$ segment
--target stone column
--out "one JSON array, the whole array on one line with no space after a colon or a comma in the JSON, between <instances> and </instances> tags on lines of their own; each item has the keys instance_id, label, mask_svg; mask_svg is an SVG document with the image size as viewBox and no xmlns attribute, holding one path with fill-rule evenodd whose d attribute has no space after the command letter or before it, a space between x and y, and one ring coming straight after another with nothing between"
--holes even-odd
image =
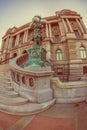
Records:
<instances>
[{"instance_id":1,"label":"stone column","mask_svg":"<svg viewBox=\"0 0 87 130\"><path fill-rule=\"evenodd\" d=\"M24 43L25 43L26 31L24 31L23 42Z\"/></svg>"},{"instance_id":2,"label":"stone column","mask_svg":"<svg viewBox=\"0 0 87 130\"><path fill-rule=\"evenodd\" d=\"M48 24L46 22L46 37L49 37L48 28Z\"/></svg>"},{"instance_id":3,"label":"stone column","mask_svg":"<svg viewBox=\"0 0 87 130\"><path fill-rule=\"evenodd\" d=\"M83 19L79 19L82 26L86 34L87 32L87 30L85 25L83 21L81 20Z\"/></svg>"},{"instance_id":4,"label":"stone column","mask_svg":"<svg viewBox=\"0 0 87 130\"><path fill-rule=\"evenodd\" d=\"M68 19L66 17L66 21L70 29L70 32L74 32L73 31L72 27Z\"/></svg>"},{"instance_id":5,"label":"stone column","mask_svg":"<svg viewBox=\"0 0 87 130\"><path fill-rule=\"evenodd\" d=\"M51 59L51 49L50 42L47 42L46 45L46 52L47 50L46 58L47 60Z\"/></svg>"},{"instance_id":6,"label":"stone column","mask_svg":"<svg viewBox=\"0 0 87 130\"><path fill-rule=\"evenodd\" d=\"M10 44L11 38L10 36L9 39L8 50L10 49L10 45L12 44Z\"/></svg>"},{"instance_id":7,"label":"stone column","mask_svg":"<svg viewBox=\"0 0 87 130\"><path fill-rule=\"evenodd\" d=\"M58 22L61 35L62 36L66 35L65 34L64 25L61 19L58 21Z\"/></svg>"},{"instance_id":8,"label":"stone column","mask_svg":"<svg viewBox=\"0 0 87 130\"><path fill-rule=\"evenodd\" d=\"M20 34L17 34L15 44L15 46L18 46L19 42Z\"/></svg>"},{"instance_id":9,"label":"stone column","mask_svg":"<svg viewBox=\"0 0 87 130\"><path fill-rule=\"evenodd\" d=\"M77 18L76 17L76 21L80 28L82 32L83 34L84 32L84 31L81 24Z\"/></svg>"},{"instance_id":10,"label":"stone column","mask_svg":"<svg viewBox=\"0 0 87 130\"><path fill-rule=\"evenodd\" d=\"M23 43L27 42L28 34L28 30L25 30L23 39Z\"/></svg>"},{"instance_id":11,"label":"stone column","mask_svg":"<svg viewBox=\"0 0 87 130\"><path fill-rule=\"evenodd\" d=\"M63 18L62 20L65 30L66 34L68 31L68 29L66 24Z\"/></svg>"},{"instance_id":12,"label":"stone column","mask_svg":"<svg viewBox=\"0 0 87 130\"><path fill-rule=\"evenodd\" d=\"M49 32L51 38L52 36L51 24L49 24Z\"/></svg>"},{"instance_id":13,"label":"stone column","mask_svg":"<svg viewBox=\"0 0 87 130\"><path fill-rule=\"evenodd\" d=\"M25 42L27 42L28 38L28 30L26 30L25 37Z\"/></svg>"},{"instance_id":14,"label":"stone column","mask_svg":"<svg viewBox=\"0 0 87 130\"><path fill-rule=\"evenodd\" d=\"M1 47L1 51L5 50L4 49L4 40L2 40Z\"/></svg>"},{"instance_id":15,"label":"stone column","mask_svg":"<svg viewBox=\"0 0 87 130\"><path fill-rule=\"evenodd\" d=\"M12 43L13 39L12 35L9 40L8 50L9 49L13 48L12 47Z\"/></svg>"},{"instance_id":16,"label":"stone column","mask_svg":"<svg viewBox=\"0 0 87 130\"><path fill-rule=\"evenodd\" d=\"M16 38L18 37L13 36L12 44L12 48L14 48L16 45Z\"/></svg>"},{"instance_id":17,"label":"stone column","mask_svg":"<svg viewBox=\"0 0 87 130\"><path fill-rule=\"evenodd\" d=\"M9 41L9 36L6 40L5 47L5 49L8 49Z\"/></svg>"}]
</instances>

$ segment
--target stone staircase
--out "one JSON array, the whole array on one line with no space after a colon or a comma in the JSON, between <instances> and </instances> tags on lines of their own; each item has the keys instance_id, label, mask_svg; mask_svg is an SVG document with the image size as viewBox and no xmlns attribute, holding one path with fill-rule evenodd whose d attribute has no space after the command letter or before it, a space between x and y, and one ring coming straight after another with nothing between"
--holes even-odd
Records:
<instances>
[{"instance_id":1,"label":"stone staircase","mask_svg":"<svg viewBox=\"0 0 87 130\"><path fill-rule=\"evenodd\" d=\"M16 92L15 91L11 85L11 76L10 71L2 71L5 69L1 69L0 72L0 111L7 112L5 113L16 115L28 115L35 114L44 110L48 108L52 105L53 105L55 101L54 99L50 101L43 103L39 103L41 104L29 102L29 100L28 99L21 96Z\"/></svg>"},{"instance_id":2,"label":"stone staircase","mask_svg":"<svg viewBox=\"0 0 87 130\"><path fill-rule=\"evenodd\" d=\"M22 97L16 92L14 90L11 85L11 83L10 79L11 81L9 73L8 75L4 75L6 74L2 72L1 74L0 72L0 103L2 103L6 105L12 105L13 106L18 105L25 104L29 102L28 99L26 99Z\"/></svg>"}]
</instances>

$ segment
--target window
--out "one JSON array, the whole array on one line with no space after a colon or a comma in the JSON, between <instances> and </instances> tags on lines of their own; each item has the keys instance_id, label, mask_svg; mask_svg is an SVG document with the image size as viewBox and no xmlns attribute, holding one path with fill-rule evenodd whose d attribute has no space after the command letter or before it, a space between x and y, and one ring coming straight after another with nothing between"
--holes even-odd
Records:
<instances>
[{"instance_id":1,"label":"window","mask_svg":"<svg viewBox=\"0 0 87 130\"><path fill-rule=\"evenodd\" d=\"M83 58L87 58L86 51L84 47L80 47L80 57Z\"/></svg>"},{"instance_id":2,"label":"window","mask_svg":"<svg viewBox=\"0 0 87 130\"><path fill-rule=\"evenodd\" d=\"M74 30L75 35L78 39L80 36L78 30Z\"/></svg>"},{"instance_id":3,"label":"window","mask_svg":"<svg viewBox=\"0 0 87 130\"><path fill-rule=\"evenodd\" d=\"M84 66L83 69L83 74L87 74L87 66Z\"/></svg>"},{"instance_id":4,"label":"window","mask_svg":"<svg viewBox=\"0 0 87 130\"><path fill-rule=\"evenodd\" d=\"M58 67L57 69L57 73L58 75L62 75L63 73L63 68L62 67Z\"/></svg>"},{"instance_id":5,"label":"window","mask_svg":"<svg viewBox=\"0 0 87 130\"><path fill-rule=\"evenodd\" d=\"M56 53L56 59L58 60L62 60L63 58L62 51L61 50L57 50Z\"/></svg>"},{"instance_id":6,"label":"window","mask_svg":"<svg viewBox=\"0 0 87 130\"><path fill-rule=\"evenodd\" d=\"M57 40L55 41L59 40L60 40L60 39L59 35L54 35L54 40Z\"/></svg>"}]
</instances>

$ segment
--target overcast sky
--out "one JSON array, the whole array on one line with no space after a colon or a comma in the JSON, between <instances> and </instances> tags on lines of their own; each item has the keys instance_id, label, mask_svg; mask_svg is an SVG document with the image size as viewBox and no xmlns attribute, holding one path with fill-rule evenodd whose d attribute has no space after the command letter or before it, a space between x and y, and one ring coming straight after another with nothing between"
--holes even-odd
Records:
<instances>
[{"instance_id":1,"label":"overcast sky","mask_svg":"<svg viewBox=\"0 0 87 130\"><path fill-rule=\"evenodd\" d=\"M87 0L0 0L0 44L1 42L2 36L4 35L8 28L10 28L14 26L17 26L18 27L31 21L33 16L36 15L40 15L42 17L48 16L55 15L55 12L58 11L62 10L63 9L68 9L78 12L83 18L83 20L87 26Z\"/></svg>"}]
</instances>

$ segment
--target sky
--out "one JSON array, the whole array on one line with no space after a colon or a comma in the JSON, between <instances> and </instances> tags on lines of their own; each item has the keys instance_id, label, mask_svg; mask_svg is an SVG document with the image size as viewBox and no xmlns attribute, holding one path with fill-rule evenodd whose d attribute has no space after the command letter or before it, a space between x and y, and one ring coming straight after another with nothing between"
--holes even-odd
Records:
<instances>
[{"instance_id":1,"label":"sky","mask_svg":"<svg viewBox=\"0 0 87 130\"><path fill-rule=\"evenodd\" d=\"M0 0L0 46L1 44L2 38L7 30L8 29L14 26L19 27L22 25L26 24L26 23L30 22L35 15L40 15L42 17L50 16L55 15L55 12L58 11L59 11L63 9L70 9L70 10L78 12L83 18L83 20L87 27L87 0Z\"/></svg>"}]
</instances>

